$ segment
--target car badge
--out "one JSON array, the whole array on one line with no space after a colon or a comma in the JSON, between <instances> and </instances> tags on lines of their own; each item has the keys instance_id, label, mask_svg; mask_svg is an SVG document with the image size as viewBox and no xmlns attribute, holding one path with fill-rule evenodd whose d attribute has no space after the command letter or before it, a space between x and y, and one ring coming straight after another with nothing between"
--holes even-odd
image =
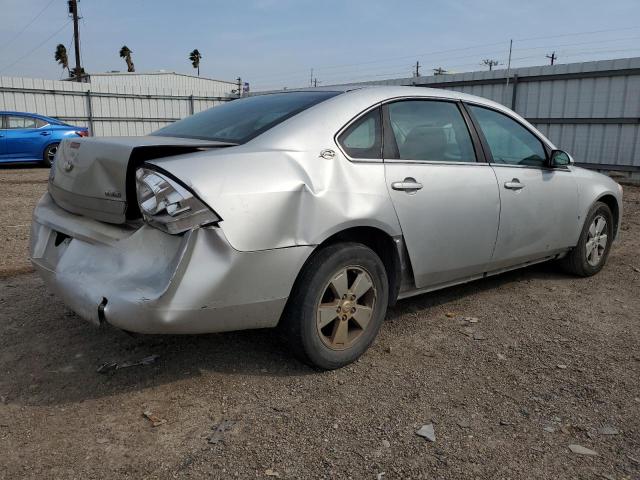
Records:
<instances>
[{"instance_id":1,"label":"car badge","mask_svg":"<svg viewBox=\"0 0 640 480\"><path fill-rule=\"evenodd\" d=\"M69 172L74 168L74 164L69 160L66 160L63 165L63 169L67 172Z\"/></svg>"},{"instance_id":2,"label":"car badge","mask_svg":"<svg viewBox=\"0 0 640 480\"><path fill-rule=\"evenodd\" d=\"M331 159L335 157L335 151L331 149L325 149L321 151L319 156L322 158L327 159Z\"/></svg>"}]
</instances>

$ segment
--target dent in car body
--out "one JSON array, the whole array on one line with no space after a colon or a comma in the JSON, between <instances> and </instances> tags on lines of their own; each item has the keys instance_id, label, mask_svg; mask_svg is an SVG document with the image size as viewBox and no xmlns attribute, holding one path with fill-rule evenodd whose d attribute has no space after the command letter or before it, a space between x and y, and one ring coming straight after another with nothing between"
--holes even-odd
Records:
<instances>
[{"instance_id":1,"label":"dent in car body","mask_svg":"<svg viewBox=\"0 0 640 480\"><path fill-rule=\"evenodd\" d=\"M104 303L103 314L107 322L121 329L145 333L201 333L243 329L272 327L277 324L298 271L311 251L311 247L297 247L255 252L238 252L229 245L220 229L213 227L197 229L182 235L168 235L148 225L129 231L81 217L72 219L45 194L37 207L32 230L32 261L49 287L61 297L64 303L83 318L95 324L100 324L99 306ZM56 243L57 235L67 232L75 236Z\"/></svg>"}]
</instances>

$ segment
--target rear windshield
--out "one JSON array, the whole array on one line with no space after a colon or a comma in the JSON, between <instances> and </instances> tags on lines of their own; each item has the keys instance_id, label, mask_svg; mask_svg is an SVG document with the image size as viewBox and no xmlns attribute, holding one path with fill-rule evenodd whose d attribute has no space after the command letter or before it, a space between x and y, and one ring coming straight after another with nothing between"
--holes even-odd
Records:
<instances>
[{"instance_id":1,"label":"rear windshield","mask_svg":"<svg viewBox=\"0 0 640 480\"><path fill-rule=\"evenodd\" d=\"M340 93L341 92L325 92L309 91L262 95L231 101L183 119L156 131L152 135L201 139L241 144L246 142L292 116Z\"/></svg>"}]
</instances>

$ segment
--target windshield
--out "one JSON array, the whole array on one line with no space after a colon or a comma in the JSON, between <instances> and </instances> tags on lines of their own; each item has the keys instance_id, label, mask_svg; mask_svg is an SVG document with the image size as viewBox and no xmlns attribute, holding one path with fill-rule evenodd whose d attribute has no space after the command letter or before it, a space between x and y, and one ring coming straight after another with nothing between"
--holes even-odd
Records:
<instances>
[{"instance_id":1,"label":"windshield","mask_svg":"<svg viewBox=\"0 0 640 480\"><path fill-rule=\"evenodd\" d=\"M307 91L262 95L231 101L183 119L156 131L152 135L200 139L242 144L246 142L294 115L336 95L341 92L327 92Z\"/></svg>"}]
</instances>

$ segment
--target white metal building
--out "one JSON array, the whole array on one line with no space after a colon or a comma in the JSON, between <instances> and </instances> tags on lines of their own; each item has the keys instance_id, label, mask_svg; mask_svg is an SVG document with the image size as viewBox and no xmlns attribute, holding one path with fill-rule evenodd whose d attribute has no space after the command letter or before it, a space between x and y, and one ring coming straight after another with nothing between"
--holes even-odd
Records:
<instances>
[{"instance_id":1,"label":"white metal building","mask_svg":"<svg viewBox=\"0 0 640 480\"><path fill-rule=\"evenodd\" d=\"M82 81L96 85L120 86L150 88L159 88L167 90L173 90L203 92L207 92L212 96L226 96L231 95L231 91L238 88L237 82L219 80L167 71L151 72L142 73L134 72L119 72L91 73L84 76Z\"/></svg>"},{"instance_id":2,"label":"white metal building","mask_svg":"<svg viewBox=\"0 0 640 480\"><path fill-rule=\"evenodd\" d=\"M235 83L164 72L159 74L101 74L88 76L89 82L80 82L11 77L0 77L0 110L31 112L53 117L76 125L89 127L91 134L98 136L125 135L143 135L189 115L237 98L237 93L231 92L238 87Z\"/></svg>"}]
</instances>

